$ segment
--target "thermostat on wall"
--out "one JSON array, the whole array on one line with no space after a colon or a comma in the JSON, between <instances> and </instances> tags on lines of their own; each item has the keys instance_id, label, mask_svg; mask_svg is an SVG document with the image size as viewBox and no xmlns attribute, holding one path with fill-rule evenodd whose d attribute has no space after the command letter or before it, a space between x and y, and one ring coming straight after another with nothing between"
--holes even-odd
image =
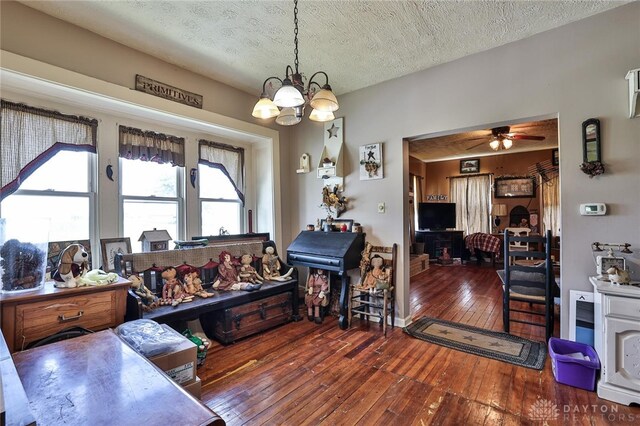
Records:
<instances>
[{"instance_id":1,"label":"thermostat on wall","mask_svg":"<svg viewBox=\"0 0 640 426\"><path fill-rule=\"evenodd\" d=\"M580 205L580 215L605 215L607 210L605 203L588 203Z\"/></svg>"}]
</instances>

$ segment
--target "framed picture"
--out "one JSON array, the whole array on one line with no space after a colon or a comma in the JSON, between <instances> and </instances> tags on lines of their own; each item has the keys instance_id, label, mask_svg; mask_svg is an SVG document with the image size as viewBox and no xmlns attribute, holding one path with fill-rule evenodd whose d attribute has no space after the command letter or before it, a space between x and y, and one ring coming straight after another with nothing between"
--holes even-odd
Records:
<instances>
[{"instance_id":1,"label":"framed picture","mask_svg":"<svg viewBox=\"0 0 640 426\"><path fill-rule=\"evenodd\" d=\"M115 254L119 253L122 254L128 254L132 252L130 238L126 237L127 238L119 238L101 239L102 267L107 272L111 272L115 270L114 260Z\"/></svg>"},{"instance_id":2,"label":"framed picture","mask_svg":"<svg viewBox=\"0 0 640 426\"><path fill-rule=\"evenodd\" d=\"M359 150L360 164L359 170L360 180L364 180L383 179L383 164L382 143L376 143L374 144L362 145Z\"/></svg>"},{"instance_id":3,"label":"framed picture","mask_svg":"<svg viewBox=\"0 0 640 426\"><path fill-rule=\"evenodd\" d=\"M500 177L494 179L494 194L495 198L530 198L535 197L535 177Z\"/></svg>"},{"instance_id":4,"label":"framed picture","mask_svg":"<svg viewBox=\"0 0 640 426\"><path fill-rule=\"evenodd\" d=\"M475 173L479 173L479 159L463 159L465 160L460 160L460 173L463 174Z\"/></svg>"},{"instance_id":5,"label":"framed picture","mask_svg":"<svg viewBox=\"0 0 640 426\"><path fill-rule=\"evenodd\" d=\"M607 271L610 268L614 266L621 270L626 270L626 263L625 258L621 257L597 256L596 260L597 268L597 274L600 275L608 274Z\"/></svg>"},{"instance_id":6,"label":"framed picture","mask_svg":"<svg viewBox=\"0 0 640 426\"><path fill-rule=\"evenodd\" d=\"M555 166L559 166L559 150L557 149L553 149L552 152L552 165Z\"/></svg>"},{"instance_id":7,"label":"framed picture","mask_svg":"<svg viewBox=\"0 0 640 426\"><path fill-rule=\"evenodd\" d=\"M346 225L346 232L352 232L353 225L354 221L351 219L333 219L331 226L331 231L338 232L342 230L343 225ZM321 219L320 225L320 229L323 230L325 229L326 219Z\"/></svg>"}]
</instances>

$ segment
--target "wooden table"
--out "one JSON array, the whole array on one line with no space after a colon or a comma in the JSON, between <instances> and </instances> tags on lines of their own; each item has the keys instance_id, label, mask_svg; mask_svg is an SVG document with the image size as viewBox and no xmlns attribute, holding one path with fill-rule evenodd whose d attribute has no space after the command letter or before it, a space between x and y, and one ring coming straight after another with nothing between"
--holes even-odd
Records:
<instances>
[{"instance_id":1,"label":"wooden table","mask_svg":"<svg viewBox=\"0 0 640 426\"><path fill-rule=\"evenodd\" d=\"M224 421L208 408L190 395L154 365L127 345L110 330L100 332L39 347L13 354L14 362L38 425L120 425L166 425L170 424L191 425L225 425Z\"/></svg>"}]
</instances>

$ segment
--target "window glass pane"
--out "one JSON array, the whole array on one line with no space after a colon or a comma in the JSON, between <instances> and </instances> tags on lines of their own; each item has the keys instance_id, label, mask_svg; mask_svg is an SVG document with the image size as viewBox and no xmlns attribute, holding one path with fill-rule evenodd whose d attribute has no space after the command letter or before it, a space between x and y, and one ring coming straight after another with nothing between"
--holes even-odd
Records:
<instances>
[{"instance_id":1,"label":"window glass pane","mask_svg":"<svg viewBox=\"0 0 640 426\"><path fill-rule=\"evenodd\" d=\"M56 154L44 164L40 166L21 184L19 189L40 190L52 190L74 192L87 192L89 189L89 152L78 152L63 150Z\"/></svg>"},{"instance_id":2,"label":"window glass pane","mask_svg":"<svg viewBox=\"0 0 640 426\"><path fill-rule=\"evenodd\" d=\"M140 196L177 197L177 171L180 167L174 167L169 164L159 164L154 162L148 161L133 160L121 159L122 191L122 195Z\"/></svg>"},{"instance_id":3,"label":"window glass pane","mask_svg":"<svg viewBox=\"0 0 640 426\"><path fill-rule=\"evenodd\" d=\"M238 200L239 199L233 185L227 176L219 169L205 165L199 164L198 167L199 178L200 198L208 198L234 200Z\"/></svg>"},{"instance_id":4,"label":"window glass pane","mask_svg":"<svg viewBox=\"0 0 640 426\"><path fill-rule=\"evenodd\" d=\"M202 229L201 231L202 235L219 235L221 226L231 234L238 234L241 232L240 221L240 203L232 202L224 202L202 201Z\"/></svg>"},{"instance_id":5,"label":"window glass pane","mask_svg":"<svg viewBox=\"0 0 640 426\"><path fill-rule=\"evenodd\" d=\"M154 228L158 230L166 229L172 238L177 239L178 235L177 217L178 213L178 203L175 201L154 201L124 200L123 209L123 216L124 236L130 238L132 245L132 251L137 252L142 252L142 243L138 241L143 231L153 230ZM170 242L168 248L172 249L174 245Z\"/></svg>"},{"instance_id":6,"label":"window glass pane","mask_svg":"<svg viewBox=\"0 0 640 426\"><path fill-rule=\"evenodd\" d=\"M90 239L90 201L89 197L47 196L13 194L7 197L1 204L2 217L16 219L24 218L27 224L30 218L44 218L49 220L49 241L57 241Z\"/></svg>"}]
</instances>

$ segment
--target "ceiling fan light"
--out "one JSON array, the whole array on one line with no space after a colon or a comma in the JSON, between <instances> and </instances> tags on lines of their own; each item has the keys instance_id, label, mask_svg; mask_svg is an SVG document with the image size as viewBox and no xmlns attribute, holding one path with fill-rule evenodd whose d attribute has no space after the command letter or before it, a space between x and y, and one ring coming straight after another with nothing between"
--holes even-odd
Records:
<instances>
[{"instance_id":1,"label":"ceiling fan light","mask_svg":"<svg viewBox=\"0 0 640 426\"><path fill-rule=\"evenodd\" d=\"M269 119L278 116L280 113L280 111L276 105L267 97L262 97L256 104L253 109L252 116L257 118L264 119Z\"/></svg>"},{"instance_id":2,"label":"ceiling fan light","mask_svg":"<svg viewBox=\"0 0 640 426\"><path fill-rule=\"evenodd\" d=\"M507 139L505 138L502 142L504 149L510 149L512 147L513 143L511 139Z\"/></svg>"},{"instance_id":3,"label":"ceiling fan light","mask_svg":"<svg viewBox=\"0 0 640 426\"><path fill-rule=\"evenodd\" d=\"M310 106L315 109L324 112L332 112L338 110L339 106L336 97L332 91L329 85L325 85L321 90L316 93L310 101Z\"/></svg>"},{"instance_id":4,"label":"ceiling fan light","mask_svg":"<svg viewBox=\"0 0 640 426\"><path fill-rule=\"evenodd\" d=\"M325 122L330 121L335 119L333 112L329 112L317 110L318 109L313 109L309 117L310 120L318 122Z\"/></svg>"},{"instance_id":5,"label":"ceiling fan light","mask_svg":"<svg viewBox=\"0 0 640 426\"><path fill-rule=\"evenodd\" d=\"M493 139L489 144L492 150L496 151L499 149L500 145L500 141L496 139Z\"/></svg>"},{"instance_id":6,"label":"ceiling fan light","mask_svg":"<svg viewBox=\"0 0 640 426\"><path fill-rule=\"evenodd\" d=\"M296 115L296 111L293 107L283 108L279 115L276 119L276 123L280 125L287 126L291 126L297 124L301 121L301 117Z\"/></svg>"},{"instance_id":7,"label":"ceiling fan light","mask_svg":"<svg viewBox=\"0 0 640 426\"><path fill-rule=\"evenodd\" d=\"M279 107L283 108L296 107L304 104L304 99L301 92L292 85L291 81L288 78L283 81L283 85L276 93L274 97L274 103Z\"/></svg>"}]
</instances>

